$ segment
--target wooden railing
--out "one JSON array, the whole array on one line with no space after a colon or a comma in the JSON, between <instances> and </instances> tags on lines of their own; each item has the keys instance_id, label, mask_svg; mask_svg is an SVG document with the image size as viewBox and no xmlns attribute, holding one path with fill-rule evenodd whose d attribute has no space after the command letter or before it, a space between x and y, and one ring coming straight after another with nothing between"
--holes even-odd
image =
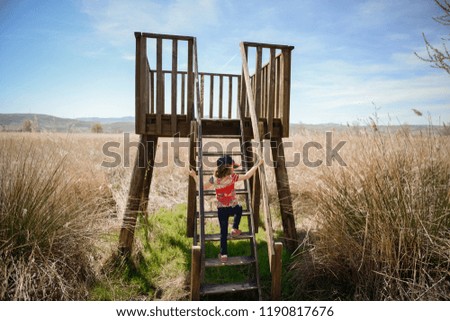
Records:
<instances>
[{"instance_id":1,"label":"wooden railing","mask_svg":"<svg viewBox=\"0 0 450 321\"><path fill-rule=\"evenodd\" d=\"M283 128L282 137L289 137L290 88L291 74L291 51L295 48L291 46L247 42L243 42L241 45L247 58L249 57L249 48L255 51L255 71L253 75L249 76L254 100L256 117L258 120L263 119L267 120L268 132L273 132L273 119L280 119ZM244 117L250 117L249 102L245 97L246 87L245 82L241 89L241 97L244 97L241 101ZM263 58L264 50L269 50L269 58L267 63L263 65ZM246 63L250 63L248 59Z\"/></svg>"},{"instance_id":2,"label":"wooden railing","mask_svg":"<svg viewBox=\"0 0 450 321\"><path fill-rule=\"evenodd\" d=\"M194 37L136 32L136 133L143 134L147 131L147 115L151 115L156 129L153 133L158 136L162 136L163 114L167 122L170 116L170 133L176 133L180 119L188 123L196 117L196 110L194 106L194 56L193 49ZM250 76L255 104L256 119L266 121L268 133L273 131L274 119L280 119L282 127L282 136L287 137L289 133L290 77L291 53L293 47L289 46L251 43L245 41L243 45L246 52L250 49L256 51L255 72ZM245 97L246 85L242 81L242 76L235 74L199 72L200 100L201 105L200 112L201 118L227 119L237 119L241 116L250 117L248 101ZM268 52L268 62L263 65L263 54Z\"/></svg>"}]
</instances>

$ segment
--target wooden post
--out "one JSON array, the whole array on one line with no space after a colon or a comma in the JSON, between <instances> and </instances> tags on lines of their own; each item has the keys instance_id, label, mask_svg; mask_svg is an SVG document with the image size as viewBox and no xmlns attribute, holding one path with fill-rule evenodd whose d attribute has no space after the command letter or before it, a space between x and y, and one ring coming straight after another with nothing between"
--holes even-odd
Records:
<instances>
[{"instance_id":1,"label":"wooden post","mask_svg":"<svg viewBox=\"0 0 450 321\"><path fill-rule=\"evenodd\" d=\"M145 147L147 152L147 165L145 173L143 192L141 202L141 211L146 212L148 204L149 196L151 185L154 165L158 140L158 136L148 136Z\"/></svg>"},{"instance_id":2,"label":"wooden post","mask_svg":"<svg viewBox=\"0 0 450 321\"><path fill-rule=\"evenodd\" d=\"M130 184L127 202L122 225L119 237L119 253L125 256L130 256L134 239L134 234L137 216L140 207L141 199L144 187L144 181L147 161L146 158L145 145L148 139L146 135L140 135L140 141L138 151L136 157Z\"/></svg>"},{"instance_id":3,"label":"wooden post","mask_svg":"<svg viewBox=\"0 0 450 321\"><path fill-rule=\"evenodd\" d=\"M223 77L224 76L220 75L219 80L219 119L222 119L223 105Z\"/></svg>"},{"instance_id":4,"label":"wooden post","mask_svg":"<svg viewBox=\"0 0 450 321\"><path fill-rule=\"evenodd\" d=\"M274 254L272 255L271 266L271 273L272 277L271 288L271 299L274 301L279 301L281 298L281 286L282 264L282 254L283 244L280 242L275 242L274 247Z\"/></svg>"},{"instance_id":5,"label":"wooden post","mask_svg":"<svg viewBox=\"0 0 450 321\"><path fill-rule=\"evenodd\" d=\"M196 184L193 178L189 175L188 192L187 220L187 237L194 237L195 214L196 210ZM189 155L190 169L196 170L196 158L195 156L197 140L197 122L193 120L191 123L191 130L189 144Z\"/></svg>"},{"instance_id":6,"label":"wooden post","mask_svg":"<svg viewBox=\"0 0 450 321\"><path fill-rule=\"evenodd\" d=\"M289 251L293 252L298 245L296 228L289 183L289 179L286 167L284 149L282 139L283 138L280 137L271 139L272 158L276 162L275 171L276 181L281 215L284 234L286 241L286 245Z\"/></svg>"},{"instance_id":7,"label":"wooden post","mask_svg":"<svg viewBox=\"0 0 450 321\"><path fill-rule=\"evenodd\" d=\"M135 112L136 114L135 131L138 134L145 134L146 124L146 114L148 111L149 102L148 95L148 84L147 65L146 42L146 38L140 33L135 33L136 41L136 54L135 77Z\"/></svg>"},{"instance_id":8,"label":"wooden post","mask_svg":"<svg viewBox=\"0 0 450 321\"><path fill-rule=\"evenodd\" d=\"M192 246L191 259L191 300L194 301L198 301L200 298L200 283L201 261L201 250L200 246Z\"/></svg>"},{"instance_id":9,"label":"wooden post","mask_svg":"<svg viewBox=\"0 0 450 321\"><path fill-rule=\"evenodd\" d=\"M228 77L229 82L228 95L228 119L231 119L232 117L232 105L233 87L233 77L231 76Z\"/></svg>"},{"instance_id":10,"label":"wooden post","mask_svg":"<svg viewBox=\"0 0 450 321\"><path fill-rule=\"evenodd\" d=\"M181 82L181 114L184 115L185 113L185 103L186 105L185 96L185 74L182 74L181 77L182 81Z\"/></svg>"},{"instance_id":11,"label":"wooden post","mask_svg":"<svg viewBox=\"0 0 450 321\"><path fill-rule=\"evenodd\" d=\"M255 83L254 85L255 89L254 98L255 107L256 119L258 122L261 117L261 109L262 111L261 104L262 99L261 95L262 71L261 69L262 65L262 47L258 46L256 49L257 54L256 59L255 79Z\"/></svg>"}]
</instances>

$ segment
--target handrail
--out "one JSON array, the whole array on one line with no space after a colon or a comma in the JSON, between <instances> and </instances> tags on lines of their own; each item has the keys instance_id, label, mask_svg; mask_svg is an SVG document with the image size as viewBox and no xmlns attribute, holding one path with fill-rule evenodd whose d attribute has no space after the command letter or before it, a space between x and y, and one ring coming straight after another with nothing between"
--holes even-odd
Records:
<instances>
[{"instance_id":1,"label":"handrail","mask_svg":"<svg viewBox=\"0 0 450 321\"><path fill-rule=\"evenodd\" d=\"M200 86L198 74L198 65L197 46L196 37L193 40L193 65L195 88L195 94L197 109L197 113L196 117L198 134L197 136L198 142L194 142L198 145L198 163L199 191L199 206L200 228L201 259L201 279L203 279L204 272L205 252L205 227L204 204L204 197L203 166L202 134L201 111L202 102L199 100L201 99L200 92Z\"/></svg>"},{"instance_id":2,"label":"handrail","mask_svg":"<svg viewBox=\"0 0 450 321\"><path fill-rule=\"evenodd\" d=\"M243 43L240 44L242 57L244 78L248 103L253 132L253 136L258 145L256 153L259 159L263 159L263 154L261 141L261 137L259 132L258 119L256 113L255 102L253 96L246 51ZM269 203L267 181L264 166L259 166L259 173L263 202L263 208L266 227L266 234L268 249L270 266L272 270L272 260L275 253L273 234L273 230Z\"/></svg>"}]
</instances>

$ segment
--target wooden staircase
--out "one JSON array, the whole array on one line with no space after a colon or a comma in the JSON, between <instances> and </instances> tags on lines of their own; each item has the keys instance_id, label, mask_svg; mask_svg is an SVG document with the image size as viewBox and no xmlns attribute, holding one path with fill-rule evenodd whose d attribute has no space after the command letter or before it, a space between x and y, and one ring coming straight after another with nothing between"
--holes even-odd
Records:
<instances>
[{"instance_id":1,"label":"wooden staircase","mask_svg":"<svg viewBox=\"0 0 450 321\"><path fill-rule=\"evenodd\" d=\"M194 268L199 270L200 279L193 282L199 290L192 299L198 299L202 296L217 294L235 293L244 291L253 292L255 297L261 300L261 293L256 238L255 234L257 230L253 213L251 207L251 195L250 182L247 180L237 183L245 186L236 189L237 197L241 200L240 204L243 208L242 220L247 219L247 227L242 234L236 237L228 236L228 243L237 242L244 243L248 250L246 255L233 255L232 247L228 254L228 262L222 263L218 257L218 250L212 250L213 254L207 255L206 251L207 243L216 244L220 241L220 233L215 233L207 230L207 226L212 220L212 225L218 226L218 213L215 207L205 211L205 203L209 199L215 199L215 190L197 190L198 205L195 217L194 232L194 247L199 252L200 262L192 263L200 265ZM239 135L203 135L197 130L197 147L194 152L195 154L198 174L201 179L207 179L213 174L213 170L207 170L203 168L203 156L213 160L226 154L231 156L241 164L242 169L234 171L238 174L245 174L249 168L243 148L244 144L243 132L241 128ZM227 283L207 280L208 269L227 268L241 269L242 266L248 266L248 274L244 280L233 281ZM225 152L217 151L213 152L203 151L204 139L212 139L224 142L229 146L240 144L239 150Z\"/></svg>"}]
</instances>

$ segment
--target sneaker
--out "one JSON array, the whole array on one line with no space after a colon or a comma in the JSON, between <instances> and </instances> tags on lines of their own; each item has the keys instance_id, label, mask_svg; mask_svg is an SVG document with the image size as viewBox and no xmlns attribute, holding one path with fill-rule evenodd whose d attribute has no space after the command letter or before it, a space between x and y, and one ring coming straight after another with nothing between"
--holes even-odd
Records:
<instances>
[{"instance_id":1,"label":"sneaker","mask_svg":"<svg viewBox=\"0 0 450 321\"><path fill-rule=\"evenodd\" d=\"M240 235L241 235L242 231L238 229L232 229L230 234L232 238L233 237L236 237Z\"/></svg>"},{"instance_id":2,"label":"sneaker","mask_svg":"<svg viewBox=\"0 0 450 321\"><path fill-rule=\"evenodd\" d=\"M223 263L226 263L228 259L227 255L225 254L226 255L221 255L220 252L218 256L219 260Z\"/></svg>"}]
</instances>

